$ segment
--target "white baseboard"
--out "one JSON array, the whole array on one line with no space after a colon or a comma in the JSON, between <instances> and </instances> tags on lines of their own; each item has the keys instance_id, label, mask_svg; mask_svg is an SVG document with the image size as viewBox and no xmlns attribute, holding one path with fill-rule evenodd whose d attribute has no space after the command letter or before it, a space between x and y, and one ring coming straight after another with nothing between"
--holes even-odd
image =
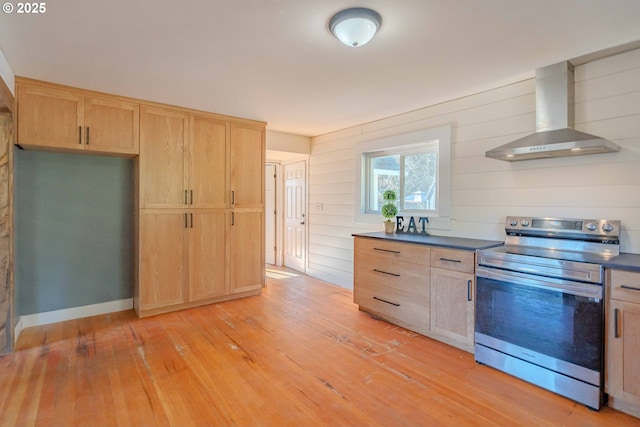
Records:
<instances>
[{"instance_id":1,"label":"white baseboard","mask_svg":"<svg viewBox=\"0 0 640 427\"><path fill-rule=\"evenodd\" d=\"M20 334L26 328L54 323L81 318L104 314L133 309L133 301L130 297L129 299L118 300L114 301L64 309L47 312L28 315L20 316L14 330L15 343L17 341Z\"/></svg>"}]
</instances>

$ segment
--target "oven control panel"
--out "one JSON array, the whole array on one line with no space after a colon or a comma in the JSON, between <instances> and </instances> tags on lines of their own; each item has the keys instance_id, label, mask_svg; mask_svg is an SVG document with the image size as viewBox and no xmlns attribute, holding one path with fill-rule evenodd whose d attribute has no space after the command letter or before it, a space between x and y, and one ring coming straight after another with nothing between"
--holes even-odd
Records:
<instances>
[{"instance_id":1,"label":"oven control panel","mask_svg":"<svg viewBox=\"0 0 640 427\"><path fill-rule=\"evenodd\" d=\"M552 237L560 237L565 236L574 238L582 236L586 238L592 238L596 237L614 240L619 240L621 224L619 220L587 219L572 219L508 216L505 222L505 229L507 234L528 235L540 235Z\"/></svg>"}]
</instances>

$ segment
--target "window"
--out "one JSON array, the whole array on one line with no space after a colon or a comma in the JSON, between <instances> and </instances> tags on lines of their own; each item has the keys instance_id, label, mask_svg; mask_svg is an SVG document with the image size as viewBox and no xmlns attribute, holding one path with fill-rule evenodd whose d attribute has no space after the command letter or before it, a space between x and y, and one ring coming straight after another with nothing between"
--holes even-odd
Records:
<instances>
[{"instance_id":1,"label":"window","mask_svg":"<svg viewBox=\"0 0 640 427\"><path fill-rule=\"evenodd\" d=\"M437 140L406 149L398 149L364 153L365 180L364 178L366 213L379 213L383 203L382 194L387 190L394 190L398 196L398 210L408 213L415 212L423 213L428 212L437 212L437 167L438 147Z\"/></svg>"},{"instance_id":2,"label":"window","mask_svg":"<svg viewBox=\"0 0 640 427\"><path fill-rule=\"evenodd\" d=\"M429 216L431 228L450 229L450 165L451 127L444 127L391 136L376 140L363 142L356 145L355 152L356 207L355 216L356 222L373 224L380 221L380 210L383 203L382 195L388 188L397 192L399 215L410 216Z\"/></svg>"}]
</instances>

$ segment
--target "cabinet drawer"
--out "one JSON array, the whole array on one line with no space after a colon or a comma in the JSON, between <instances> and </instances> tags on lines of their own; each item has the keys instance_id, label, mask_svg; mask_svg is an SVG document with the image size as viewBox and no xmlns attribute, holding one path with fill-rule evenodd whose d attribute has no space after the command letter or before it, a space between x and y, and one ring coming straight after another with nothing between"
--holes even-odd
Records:
<instances>
[{"instance_id":1,"label":"cabinet drawer","mask_svg":"<svg viewBox=\"0 0 640 427\"><path fill-rule=\"evenodd\" d=\"M431 251L431 266L433 267L469 273L473 274L475 270L475 252L440 248L433 248Z\"/></svg>"},{"instance_id":2,"label":"cabinet drawer","mask_svg":"<svg viewBox=\"0 0 640 427\"><path fill-rule=\"evenodd\" d=\"M354 292L354 301L359 304L361 309L365 311L370 311L374 313L390 320L397 321L402 325L419 332L426 332L429 328L429 298L408 293L379 284L370 284L370 286L364 287L358 287Z\"/></svg>"},{"instance_id":3,"label":"cabinet drawer","mask_svg":"<svg viewBox=\"0 0 640 427\"><path fill-rule=\"evenodd\" d=\"M621 300L636 303L640 303L640 273L618 270L612 269L614 270L610 270L611 296L612 299Z\"/></svg>"},{"instance_id":4,"label":"cabinet drawer","mask_svg":"<svg viewBox=\"0 0 640 427\"><path fill-rule=\"evenodd\" d=\"M375 256L377 260L385 259L387 260L404 261L416 264L425 265L430 265L430 249L425 246L391 241L379 239L356 237L354 243L355 255L364 259L368 259Z\"/></svg>"},{"instance_id":5,"label":"cabinet drawer","mask_svg":"<svg viewBox=\"0 0 640 427\"><path fill-rule=\"evenodd\" d=\"M378 284L386 286L390 288L417 295L425 296L429 296L430 269L428 266L418 265L401 261L397 261L393 263L384 263L366 262L358 264L354 271L354 282L358 288L371 286L371 284Z\"/></svg>"}]
</instances>

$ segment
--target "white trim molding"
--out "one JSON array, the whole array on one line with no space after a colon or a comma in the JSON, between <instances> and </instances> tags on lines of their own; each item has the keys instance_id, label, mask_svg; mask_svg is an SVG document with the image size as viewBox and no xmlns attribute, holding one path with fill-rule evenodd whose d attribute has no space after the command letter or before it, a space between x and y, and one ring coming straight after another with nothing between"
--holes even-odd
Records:
<instances>
[{"instance_id":1,"label":"white trim molding","mask_svg":"<svg viewBox=\"0 0 640 427\"><path fill-rule=\"evenodd\" d=\"M117 300L108 302L70 308L41 313L20 316L15 328L14 332L15 341L17 341L21 332L25 329L32 327L93 316L128 310L133 309L133 301L130 297L129 299Z\"/></svg>"}]
</instances>

